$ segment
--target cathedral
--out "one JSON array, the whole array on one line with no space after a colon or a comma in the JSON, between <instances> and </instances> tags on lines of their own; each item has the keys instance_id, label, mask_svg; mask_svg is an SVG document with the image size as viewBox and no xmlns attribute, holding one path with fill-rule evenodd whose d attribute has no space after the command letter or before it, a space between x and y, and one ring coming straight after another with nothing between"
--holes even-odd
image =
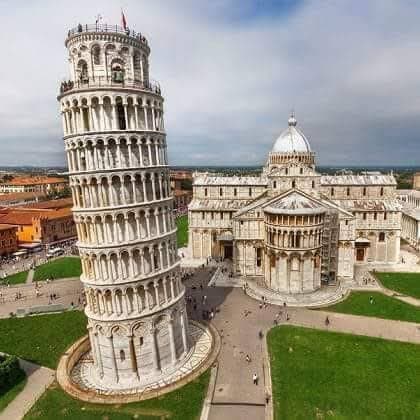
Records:
<instances>
[{"instance_id":1,"label":"cathedral","mask_svg":"<svg viewBox=\"0 0 420 420\"><path fill-rule=\"evenodd\" d=\"M194 173L193 199L189 206L189 244L191 257L198 261L213 258L232 259L233 275L264 282L265 287L275 292L294 294L314 292L323 285L335 284L338 279L353 279L355 264L378 263L397 263L400 257L401 207L396 194L396 181L393 175L376 172L363 172L357 175L347 170L335 175L322 175L316 171L315 156L308 140L299 128L295 116L291 114L287 127L276 140L260 176L227 176L211 173Z\"/></svg>"}]
</instances>

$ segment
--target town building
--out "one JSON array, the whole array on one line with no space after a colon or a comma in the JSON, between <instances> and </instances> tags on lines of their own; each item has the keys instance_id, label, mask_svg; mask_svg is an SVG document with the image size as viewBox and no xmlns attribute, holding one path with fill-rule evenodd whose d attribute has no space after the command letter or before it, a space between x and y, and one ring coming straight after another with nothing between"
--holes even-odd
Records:
<instances>
[{"instance_id":1,"label":"town building","mask_svg":"<svg viewBox=\"0 0 420 420\"><path fill-rule=\"evenodd\" d=\"M192 257L200 261L209 257L231 259L235 275L257 280L273 291L291 294L308 293L319 289L322 284L334 284L338 278L353 279L355 264L376 263L393 264L399 261L401 224L401 207L396 196L396 181L393 175L370 172L355 174L349 172L336 175L322 175L315 169L315 155L308 140L297 126L296 118L292 115L288 121L288 126L275 142L260 176L228 176L206 173L194 173L193 199L189 206L189 244Z\"/></svg>"},{"instance_id":2,"label":"town building","mask_svg":"<svg viewBox=\"0 0 420 420\"><path fill-rule=\"evenodd\" d=\"M22 193L35 192L47 194L64 190L68 186L68 182L66 178L51 177L39 176L29 177L19 176L12 179L12 180L0 183L0 194L5 193Z\"/></svg>"},{"instance_id":3,"label":"town building","mask_svg":"<svg viewBox=\"0 0 420 420\"><path fill-rule=\"evenodd\" d=\"M163 111L163 99L159 85L150 81L149 60L150 48L145 37L122 28L98 24L79 26L69 32L65 44L68 50L71 76L69 81L62 84L59 97L72 194L74 205L73 210L83 271L81 278L87 298L86 312L91 351L85 377L92 388L108 393L142 389L152 383L158 388L166 384L171 376L181 377L180 369L190 355L191 343L177 248L176 228L173 212L173 198L171 194Z\"/></svg>"},{"instance_id":4,"label":"town building","mask_svg":"<svg viewBox=\"0 0 420 420\"><path fill-rule=\"evenodd\" d=\"M17 240L17 227L13 225L5 224L0 223L0 256L7 256L14 253L18 249Z\"/></svg>"},{"instance_id":5,"label":"town building","mask_svg":"<svg viewBox=\"0 0 420 420\"><path fill-rule=\"evenodd\" d=\"M402 224L401 237L417 250L420 250L420 191L416 188L417 182L415 175L413 185L416 189L409 190L398 190L398 198L402 206Z\"/></svg>"},{"instance_id":6,"label":"town building","mask_svg":"<svg viewBox=\"0 0 420 420\"><path fill-rule=\"evenodd\" d=\"M63 199L61 200L51 200L35 204L33 203L25 206L0 208L0 223L4 224L13 225L17 228L17 237L19 245L43 245L47 246L75 239L77 233L71 209L72 204L70 199Z\"/></svg>"},{"instance_id":7,"label":"town building","mask_svg":"<svg viewBox=\"0 0 420 420\"><path fill-rule=\"evenodd\" d=\"M192 191L192 172L187 170L171 170L170 175L171 188L173 192L174 198L174 207L179 210L185 209L185 212L189 203L191 202L193 194Z\"/></svg>"},{"instance_id":8,"label":"town building","mask_svg":"<svg viewBox=\"0 0 420 420\"><path fill-rule=\"evenodd\" d=\"M47 194L42 192L22 192L18 193L10 193L0 194L0 207L11 207L24 205L32 203L37 203L46 199L47 199Z\"/></svg>"}]
</instances>

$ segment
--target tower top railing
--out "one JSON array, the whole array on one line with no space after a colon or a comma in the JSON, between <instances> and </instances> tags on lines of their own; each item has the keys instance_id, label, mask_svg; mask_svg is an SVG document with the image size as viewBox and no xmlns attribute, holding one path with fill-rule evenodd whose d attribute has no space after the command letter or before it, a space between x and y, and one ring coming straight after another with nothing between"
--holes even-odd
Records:
<instances>
[{"instance_id":1,"label":"tower top railing","mask_svg":"<svg viewBox=\"0 0 420 420\"><path fill-rule=\"evenodd\" d=\"M144 81L129 79L117 80L111 76L112 77L97 76L94 78L91 77L74 81L70 80L61 82L59 91L59 95L76 90L94 88L130 88L146 90L156 94L161 95L161 88L159 83L155 81Z\"/></svg>"},{"instance_id":2,"label":"tower top railing","mask_svg":"<svg viewBox=\"0 0 420 420\"><path fill-rule=\"evenodd\" d=\"M86 25L79 24L73 28L68 31L68 38L77 35L84 33L116 33L125 35L136 39L148 46L147 38L140 33L133 30L116 25L102 24L96 23L98 24L84 24Z\"/></svg>"}]
</instances>

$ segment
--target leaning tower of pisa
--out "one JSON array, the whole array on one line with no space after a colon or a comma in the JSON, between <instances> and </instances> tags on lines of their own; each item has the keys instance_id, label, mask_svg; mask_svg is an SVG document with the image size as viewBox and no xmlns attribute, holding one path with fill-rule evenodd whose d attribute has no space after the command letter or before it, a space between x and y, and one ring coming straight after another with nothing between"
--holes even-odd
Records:
<instances>
[{"instance_id":1,"label":"leaning tower of pisa","mask_svg":"<svg viewBox=\"0 0 420 420\"><path fill-rule=\"evenodd\" d=\"M69 31L65 42L70 68L70 80L62 82L59 96L70 179L74 205L73 210L78 236L78 244L83 270L81 278L86 296L91 365L90 371L92 387L121 390L140 387L163 380L176 372L189 356L191 345L176 243L176 227L173 215L173 199L171 195L163 114L163 99L159 85L149 79L149 47L146 38L140 34L119 27L106 25L79 25Z\"/></svg>"}]
</instances>

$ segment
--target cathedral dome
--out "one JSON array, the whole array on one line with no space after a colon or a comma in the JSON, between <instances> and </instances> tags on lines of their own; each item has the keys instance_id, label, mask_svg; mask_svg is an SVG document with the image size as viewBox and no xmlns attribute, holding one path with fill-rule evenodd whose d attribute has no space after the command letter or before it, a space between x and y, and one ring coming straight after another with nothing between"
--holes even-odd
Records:
<instances>
[{"instance_id":1,"label":"cathedral dome","mask_svg":"<svg viewBox=\"0 0 420 420\"><path fill-rule=\"evenodd\" d=\"M282 153L295 152L312 152L308 141L301 131L296 128L297 121L293 113L288 120L288 128L282 132L275 142L273 147L272 152Z\"/></svg>"}]
</instances>

